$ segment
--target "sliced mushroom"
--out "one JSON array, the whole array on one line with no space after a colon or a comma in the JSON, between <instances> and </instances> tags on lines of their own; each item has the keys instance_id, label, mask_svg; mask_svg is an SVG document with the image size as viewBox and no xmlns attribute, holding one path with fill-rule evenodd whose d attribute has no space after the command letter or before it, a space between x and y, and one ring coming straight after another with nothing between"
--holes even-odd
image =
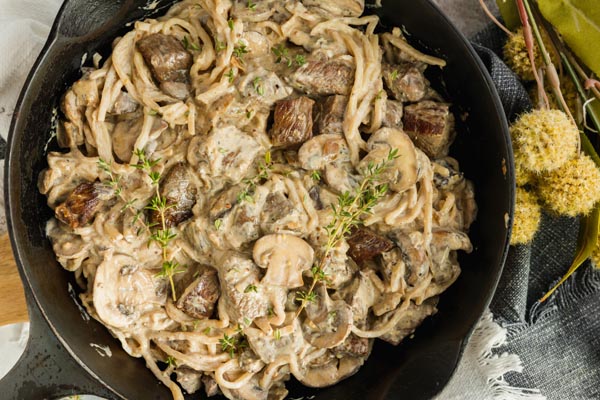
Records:
<instances>
[{"instance_id":1,"label":"sliced mushroom","mask_svg":"<svg viewBox=\"0 0 600 400\"><path fill-rule=\"evenodd\" d=\"M327 165L333 163L337 165L349 162L350 160L348 145L345 140L341 135L333 134L323 134L312 138L303 144L298 153L298 158L302 167L306 170L321 170Z\"/></svg>"},{"instance_id":2,"label":"sliced mushroom","mask_svg":"<svg viewBox=\"0 0 600 400\"><path fill-rule=\"evenodd\" d=\"M303 376L297 376L295 377L305 385L311 387L320 388L332 385L352 375L357 372L364 362L364 358L352 357L345 357L341 359L333 358L328 362L321 366L307 369Z\"/></svg>"},{"instance_id":3,"label":"sliced mushroom","mask_svg":"<svg viewBox=\"0 0 600 400\"><path fill-rule=\"evenodd\" d=\"M235 389L221 388L222 391L226 398L233 399L256 400L268 400L269 392L268 388L262 388L259 383L259 379L258 375L254 375L249 381L239 388Z\"/></svg>"},{"instance_id":4,"label":"sliced mushroom","mask_svg":"<svg viewBox=\"0 0 600 400\"><path fill-rule=\"evenodd\" d=\"M281 356L289 354L293 354L302 349L306 344L300 331L300 321L294 320L294 330L288 335L282 335L276 338L273 334L269 335L258 329L254 328L247 328L244 332L248 342L249 346L264 363L271 363Z\"/></svg>"},{"instance_id":5,"label":"sliced mushroom","mask_svg":"<svg viewBox=\"0 0 600 400\"><path fill-rule=\"evenodd\" d=\"M135 143L141 131L143 118L138 118L136 119L129 119L117 122L112 132L111 138L113 150L119 160L127 163L130 161L134 148Z\"/></svg>"},{"instance_id":6,"label":"sliced mushroom","mask_svg":"<svg viewBox=\"0 0 600 400\"><path fill-rule=\"evenodd\" d=\"M353 321L353 315L352 308L345 302L340 300L338 301L329 301L327 309L327 317L322 321L316 325L316 329L307 325L303 326L304 335L306 340L315 347L320 348L332 348L342 344L351 332L351 328Z\"/></svg>"},{"instance_id":7,"label":"sliced mushroom","mask_svg":"<svg viewBox=\"0 0 600 400\"><path fill-rule=\"evenodd\" d=\"M99 265L96 272L93 287L93 303L99 318L105 325L116 328L133 327L139 324L147 323L147 321L141 320L141 316L146 313L163 309L167 292L164 288L163 280L155 279L155 273L142 267L136 265L136 259L123 255L112 255Z\"/></svg>"},{"instance_id":8,"label":"sliced mushroom","mask_svg":"<svg viewBox=\"0 0 600 400\"><path fill-rule=\"evenodd\" d=\"M383 172L380 176L381 182L388 182L391 189L397 192L401 192L409 188L417 182L418 168L417 153L414 145L410 138L405 133L400 130L391 128L382 128L373 134L368 140L367 145L369 152L359 163L358 170L363 172L367 171L369 165L376 165L381 163L386 160L391 150L397 150L397 157Z\"/></svg>"},{"instance_id":9,"label":"sliced mushroom","mask_svg":"<svg viewBox=\"0 0 600 400\"><path fill-rule=\"evenodd\" d=\"M314 323L319 323L323 321L327 318L328 313L328 309L327 309L329 298L325 284L319 284L314 287L314 292L316 296L315 300L306 304L305 308L305 312L308 319Z\"/></svg>"},{"instance_id":10,"label":"sliced mushroom","mask_svg":"<svg viewBox=\"0 0 600 400\"><path fill-rule=\"evenodd\" d=\"M357 336L351 333L342 344L333 349L334 354L337 358L354 357L362 357L367 358L371 352L374 340L372 339L362 338Z\"/></svg>"},{"instance_id":11,"label":"sliced mushroom","mask_svg":"<svg viewBox=\"0 0 600 400\"><path fill-rule=\"evenodd\" d=\"M406 268L405 279L409 285L414 285L426 276L430 266L430 261L424 249L420 245L416 245L412 240L411 237L401 232L395 232L391 234L391 238L398 247L400 252L401 258L404 263Z\"/></svg>"},{"instance_id":12,"label":"sliced mushroom","mask_svg":"<svg viewBox=\"0 0 600 400\"><path fill-rule=\"evenodd\" d=\"M314 251L310 245L303 240L295 236L288 234L272 234L261 237L255 244L253 251L253 259L259 267L267 269L267 271L261 282L266 285L271 285L284 286L290 288L301 287L303 284L302 273L313 265L314 257Z\"/></svg>"}]
</instances>

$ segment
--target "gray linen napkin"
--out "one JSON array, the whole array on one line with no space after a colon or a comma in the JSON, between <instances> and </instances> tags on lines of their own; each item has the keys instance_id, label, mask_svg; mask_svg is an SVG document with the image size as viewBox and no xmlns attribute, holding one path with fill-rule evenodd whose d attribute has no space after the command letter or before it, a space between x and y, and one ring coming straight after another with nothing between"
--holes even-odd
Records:
<instances>
[{"instance_id":1,"label":"gray linen napkin","mask_svg":"<svg viewBox=\"0 0 600 400\"><path fill-rule=\"evenodd\" d=\"M540 304L537 300L567 271L575 252L579 223L578 219L554 217L544 214L541 227L532 245L511 247L502 277L490 308L497 322L508 329L508 343L499 349L497 353L507 352L519 355L525 367L522 373L509 373L505 378L512 387L537 388L549 399L600 399L600 270L593 268L588 261L546 303ZM507 116L511 122L521 113L532 108L526 90L516 77L498 57L505 36L499 29L490 27L473 38L477 50L489 70L501 97Z\"/></svg>"}]
</instances>

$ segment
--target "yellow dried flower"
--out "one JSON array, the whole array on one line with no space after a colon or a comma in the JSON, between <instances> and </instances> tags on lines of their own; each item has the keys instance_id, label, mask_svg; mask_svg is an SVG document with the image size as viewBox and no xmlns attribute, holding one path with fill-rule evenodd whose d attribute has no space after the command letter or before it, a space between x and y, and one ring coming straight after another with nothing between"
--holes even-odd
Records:
<instances>
[{"instance_id":1,"label":"yellow dried flower","mask_svg":"<svg viewBox=\"0 0 600 400\"><path fill-rule=\"evenodd\" d=\"M535 80L532 67L529 58L522 27L513 34L513 36L509 37L503 49L504 59L507 65L524 81L531 81ZM537 67L543 66L544 62L534 38L534 58ZM544 31L542 37L548 51L550 41ZM556 66L558 62L557 57L551 52L552 61Z\"/></svg>"},{"instance_id":2,"label":"yellow dried flower","mask_svg":"<svg viewBox=\"0 0 600 400\"><path fill-rule=\"evenodd\" d=\"M561 167L547 174L540 179L538 189L538 194L548 209L556 213L569 216L574 216L582 214L587 214L592 210L594 205L600 200L600 171L594 162L589 156L583 154L569 161Z\"/></svg>"},{"instance_id":3,"label":"yellow dried flower","mask_svg":"<svg viewBox=\"0 0 600 400\"><path fill-rule=\"evenodd\" d=\"M564 112L556 110L535 110L521 116L511 127L511 136L515 152L520 154L523 167L532 172L540 173L553 170L561 166L576 155L579 141L579 131L575 125Z\"/></svg>"},{"instance_id":4,"label":"yellow dried flower","mask_svg":"<svg viewBox=\"0 0 600 400\"><path fill-rule=\"evenodd\" d=\"M511 240L511 245L524 244L530 243L533 239L538 229L541 217L541 209L537 197L534 193L530 192L523 188L518 187L516 193L516 199L514 219Z\"/></svg>"},{"instance_id":5,"label":"yellow dried flower","mask_svg":"<svg viewBox=\"0 0 600 400\"><path fill-rule=\"evenodd\" d=\"M515 165L515 169L516 185L521 187L527 185L533 184L536 178L536 174L526 169L523 164L523 159L522 161L523 155L519 152L515 152L514 157Z\"/></svg>"}]
</instances>

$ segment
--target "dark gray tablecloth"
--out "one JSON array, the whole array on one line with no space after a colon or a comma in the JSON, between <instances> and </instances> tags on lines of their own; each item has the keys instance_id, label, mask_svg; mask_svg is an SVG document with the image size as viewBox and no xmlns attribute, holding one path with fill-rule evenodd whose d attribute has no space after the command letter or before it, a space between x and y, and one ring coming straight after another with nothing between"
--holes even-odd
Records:
<instances>
[{"instance_id":1,"label":"dark gray tablecloth","mask_svg":"<svg viewBox=\"0 0 600 400\"><path fill-rule=\"evenodd\" d=\"M505 377L512 387L537 388L549 399L563 400L576 399L600 399L600 271L587 262L546 302L541 304L537 301L568 269L575 252L579 221L572 218L559 218L544 214L541 227L532 245L511 247L500 284L491 305L491 309L497 322L508 329L508 342L497 353L507 352L519 355L524 365L523 373L510 373ZM505 39L505 35L495 28L488 28L473 39L479 53L489 70L501 96L507 117L512 121L521 113L532 108L525 89L515 76L497 56Z\"/></svg>"}]
</instances>

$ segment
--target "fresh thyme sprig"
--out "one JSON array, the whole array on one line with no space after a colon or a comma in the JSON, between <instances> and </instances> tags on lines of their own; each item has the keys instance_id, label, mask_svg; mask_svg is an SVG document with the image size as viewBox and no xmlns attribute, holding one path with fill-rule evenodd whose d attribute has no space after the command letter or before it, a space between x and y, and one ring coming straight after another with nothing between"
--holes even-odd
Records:
<instances>
[{"instance_id":1,"label":"fresh thyme sprig","mask_svg":"<svg viewBox=\"0 0 600 400\"><path fill-rule=\"evenodd\" d=\"M347 191L339 196L337 206L332 203L333 219L325 228L327 235L327 242L322 252L319 262L311 268L312 282L308 290L296 292L296 300L301 303L295 315L298 317L307 304L316 300L317 295L314 291L317 283L327 281L328 277L324 270L327 261L332 251L354 227L362 224L362 215L371 213L372 209L377 203L388 191L388 184L379 182L382 174L398 156L398 150L393 148L382 162L376 164L372 162L368 164L362 180L353 194Z\"/></svg>"},{"instance_id":2,"label":"fresh thyme sprig","mask_svg":"<svg viewBox=\"0 0 600 400\"><path fill-rule=\"evenodd\" d=\"M170 356L169 355L165 361L165 363L169 366L176 367L177 365L176 359L174 357Z\"/></svg>"},{"instance_id":3,"label":"fresh thyme sprig","mask_svg":"<svg viewBox=\"0 0 600 400\"><path fill-rule=\"evenodd\" d=\"M279 44L279 45L271 48L272 52L276 58L275 63L285 63L289 69L296 63L297 66L300 67L306 63L306 59L304 55L298 54L293 58L289 56L289 51L283 44Z\"/></svg>"},{"instance_id":4,"label":"fresh thyme sprig","mask_svg":"<svg viewBox=\"0 0 600 400\"><path fill-rule=\"evenodd\" d=\"M172 292L173 301L177 300L175 292L176 293L173 276L177 274L184 273L186 269L178 264L177 262L173 261L163 261L161 272L155 275L160 278L166 278L169 280Z\"/></svg>"},{"instance_id":5,"label":"fresh thyme sprig","mask_svg":"<svg viewBox=\"0 0 600 400\"><path fill-rule=\"evenodd\" d=\"M234 335L230 336L226 334L223 335L223 338L219 339L221 346L222 351L228 352L231 358L234 358L235 354L240 352L243 348L248 347L242 330L238 328L238 329Z\"/></svg>"},{"instance_id":6,"label":"fresh thyme sprig","mask_svg":"<svg viewBox=\"0 0 600 400\"><path fill-rule=\"evenodd\" d=\"M241 61L243 61L243 56L249 52L249 51L246 46L243 42L239 42L237 46L234 47L233 51L233 55Z\"/></svg>"},{"instance_id":7,"label":"fresh thyme sprig","mask_svg":"<svg viewBox=\"0 0 600 400\"><path fill-rule=\"evenodd\" d=\"M177 234L167 227L166 211L175 206L168 203L166 197L162 196L160 192L160 187L161 173L152 169L159 163L160 158L152 160L147 157L144 150L140 149L136 149L134 153L138 158L138 163L131 166L146 172L151 181L152 185L155 189L155 193L150 202L144 209L156 212L160 221L156 224L157 228L150 236L149 243L155 242L161 248L163 261L161 271L155 277L167 278L170 283L173 301L177 301L174 279L174 275L185 272L185 266L181 266L176 262L169 259L168 252L168 247L171 241L176 238ZM153 224L150 228L155 227Z\"/></svg>"},{"instance_id":8,"label":"fresh thyme sprig","mask_svg":"<svg viewBox=\"0 0 600 400\"><path fill-rule=\"evenodd\" d=\"M257 76L252 80L253 87L258 94L262 96L263 94L264 96L264 88L262 84L261 83L262 79L261 78Z\"/></svg>"},{"instance_id":9,"label":"fresh thyme sprig","mask_svg":"<svg viewBox=\"0 0 600 400\"><path fill-rule=\"evenodd\" d=\"M200 47L189 39L188 36L184 36L184 38L182 41L183 45L186 50L192 50L199 51L200 49Z\"/></svg>"},{"instance_id":10,"label":"fresh thyme sprig","mask_svg":"<svg viewBox=\"0 0 600 400\"><path fill-rule=\"evenodd\" d=\"M245 179L242 181L245 185L244 189L239 193L236 200L240 203L244 201L253 202L253 198L252 197L257 186L261 181L268 179L269 175L272 165L271 152L267 151L264 157L264 161L260 163L259 168L259 173L255 176L251 178Z\"/></svg>"}]
</instances>

